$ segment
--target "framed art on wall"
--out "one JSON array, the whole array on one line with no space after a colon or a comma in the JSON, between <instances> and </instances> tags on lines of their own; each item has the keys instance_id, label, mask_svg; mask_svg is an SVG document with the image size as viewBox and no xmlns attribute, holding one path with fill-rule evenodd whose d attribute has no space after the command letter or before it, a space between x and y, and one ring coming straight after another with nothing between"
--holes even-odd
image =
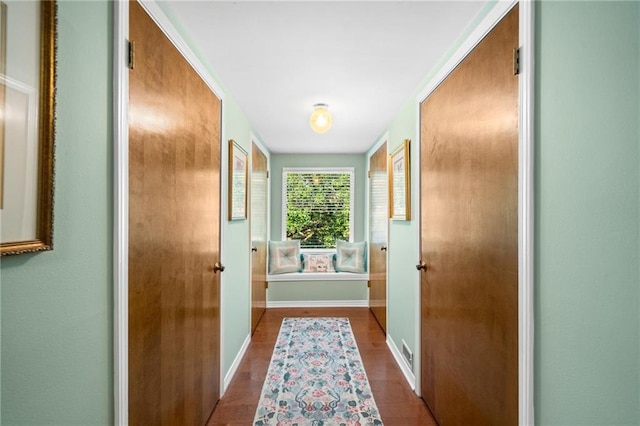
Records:
<instances>
[{"instance_id":1,"label":"framed art on wall","mask_svg":"<svg viewBox=\"0 0 640 426\"><path fill-rule=\"evenodd\" d=\"M410 139L405 139L402 144L391 153L389 157L389 212L391 220L411 220L410 213L411 208L410 199Z\"/></svg>"},{"instance_id":2,"label":"framed art on wall","mask_svg":"<svg viewBox=\"0 0 640 426\"><path fill-rule=\"evenodd\" d=\"M53 202L55 95L56 30L56 2L52 0L21 2L0 2L0 210L0 255L10 255L51 250L53 246Z\"/></svg>"},{"instance_id":3,"label":"framed art on wall","mask_svg":"<svg viewBox=\"0 0 640 426\"><path fill-rule=\"evenodd\" d=\"M242 149L232 138L229 142L229 174L228 197L228 212L230 221L237 220L243 220L247 218L247 188L248 166L248 155L246 151Z\"/></svg>"}]
</instances>

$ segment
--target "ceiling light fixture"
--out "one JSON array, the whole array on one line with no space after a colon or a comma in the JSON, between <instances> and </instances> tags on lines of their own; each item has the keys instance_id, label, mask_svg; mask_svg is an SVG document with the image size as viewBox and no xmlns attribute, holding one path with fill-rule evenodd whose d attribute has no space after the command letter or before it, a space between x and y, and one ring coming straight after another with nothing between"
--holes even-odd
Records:
<instances>
[{"instance_id":1,"label":"ceiling light fixture","mask_svg":"<svg viewBox=\"0 0 640 426\"><path fill-rule=\"evenodd\" d=\"M318 103L313 106L313 111L310 117L310 125L313 131L321 134L327 132L331 127L332 123L332 119L331 115L328 110L328 104Z\"/></svg>"}]
</instances>

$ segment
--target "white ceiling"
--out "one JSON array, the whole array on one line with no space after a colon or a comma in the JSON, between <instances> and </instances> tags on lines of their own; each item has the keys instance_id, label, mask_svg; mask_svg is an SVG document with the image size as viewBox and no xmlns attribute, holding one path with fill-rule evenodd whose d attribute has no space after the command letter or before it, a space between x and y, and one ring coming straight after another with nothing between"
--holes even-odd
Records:
<instances>
[{"instance_id":1,"label":"white ceiling","mask_svg":"<svg viewBox=\"0 0 640 426\"><path fill-rule=\"evenodd\" d=\"M368 150L407 101L412 100L421 83L484 5L481 1L340 2L334 1L307 1L301 2L279 1L195 1L173 0L162 4L196 46L194 50L202 55L221 83L247 116L255 131L273 153L362 153ZM333 127L324 135L315 134L308 125L309 116L314 103L327 103L333 116Z\"/></svg>"}]
</instances>

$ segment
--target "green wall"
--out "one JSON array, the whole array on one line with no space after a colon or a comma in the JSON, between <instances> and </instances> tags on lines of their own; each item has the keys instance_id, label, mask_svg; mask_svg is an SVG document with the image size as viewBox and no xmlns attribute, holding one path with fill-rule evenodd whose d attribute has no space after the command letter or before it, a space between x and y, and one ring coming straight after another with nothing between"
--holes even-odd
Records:
<instances>
[{"instance_id":1,"label":"green wall","mask_svg":"<svg viewBox=\"0 0 640 426\"><path fill-rule=\"evenodd\" d=\"M416 319L418 314L417 303L419 296L419 274L415 267L420 257L418 248L419 242L419 170L418 166L419 152L419 139L416 134L417 128L417 113L415 99L405 105L388 128L387 149L389 153L401 145L405 139L410 139L411 195L411 221L390 220L388 230L388 273L387 277L388 299L387 331L389 339L401 350L403 339L411 351L415 353L417 328Z\"/></svg>"},{"instance_id":2,"label":"green wall","mask_svg":"<svg viewBox=\"0 0 640 426\"><path fill-rule=\"evenodd\" d=\"M535 328L536 413L539 424L569 425L639 424L639 334L639 281L639 119L640 115L639 66L640 2L541 2L537 4L536 68L536 207Z\"/></svg>"},{"instance_id":3,"label":"green wall","mask_svg":"<svg viewBox=\"0 0 640 426\"><path fill-rule=\"evenodd\" d=\"M251 153L251 127L246 117L235 102L228 95L223 102L223 153L222 194L222 221L223 243L222 251L223 261L226 268L223 274L222 285L221 312L222 316L223 366L222 376L226 375L241 347L250 332L250 245L249 220L228 221L228 157L229 151L228 140L233 138L247 153Z\"/></svg>"},{"instance_id":4,"label":"green wall","mask_svg":"<svg viewBox=\"0 0 640 426\"><path fill-rule=\"evenodd\" d=\"M112 5L105 1L59 3L58 68L54 243L55 249L51 252L2 258L1 342L2 422L7 425L28 424L88 425L113 423L112 260L113 163L112 158Z\"/></svg>"}]
</instances>

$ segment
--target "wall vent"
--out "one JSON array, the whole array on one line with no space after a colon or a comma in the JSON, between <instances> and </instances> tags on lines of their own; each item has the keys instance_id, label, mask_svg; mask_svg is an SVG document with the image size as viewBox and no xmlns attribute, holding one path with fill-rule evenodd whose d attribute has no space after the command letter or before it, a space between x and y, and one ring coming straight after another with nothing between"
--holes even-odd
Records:
<instances>
[{"instance_id":1,"label":"wall vent","mask_svg":"<svg viewBox=\"0 0 640 426\"><path fill-rule=\"evenodd\" d=\"M402 353L405 359L411 368L413 368L413 354L410 350L403 338L402 343Z\"/></svg>"}]
</instances>

